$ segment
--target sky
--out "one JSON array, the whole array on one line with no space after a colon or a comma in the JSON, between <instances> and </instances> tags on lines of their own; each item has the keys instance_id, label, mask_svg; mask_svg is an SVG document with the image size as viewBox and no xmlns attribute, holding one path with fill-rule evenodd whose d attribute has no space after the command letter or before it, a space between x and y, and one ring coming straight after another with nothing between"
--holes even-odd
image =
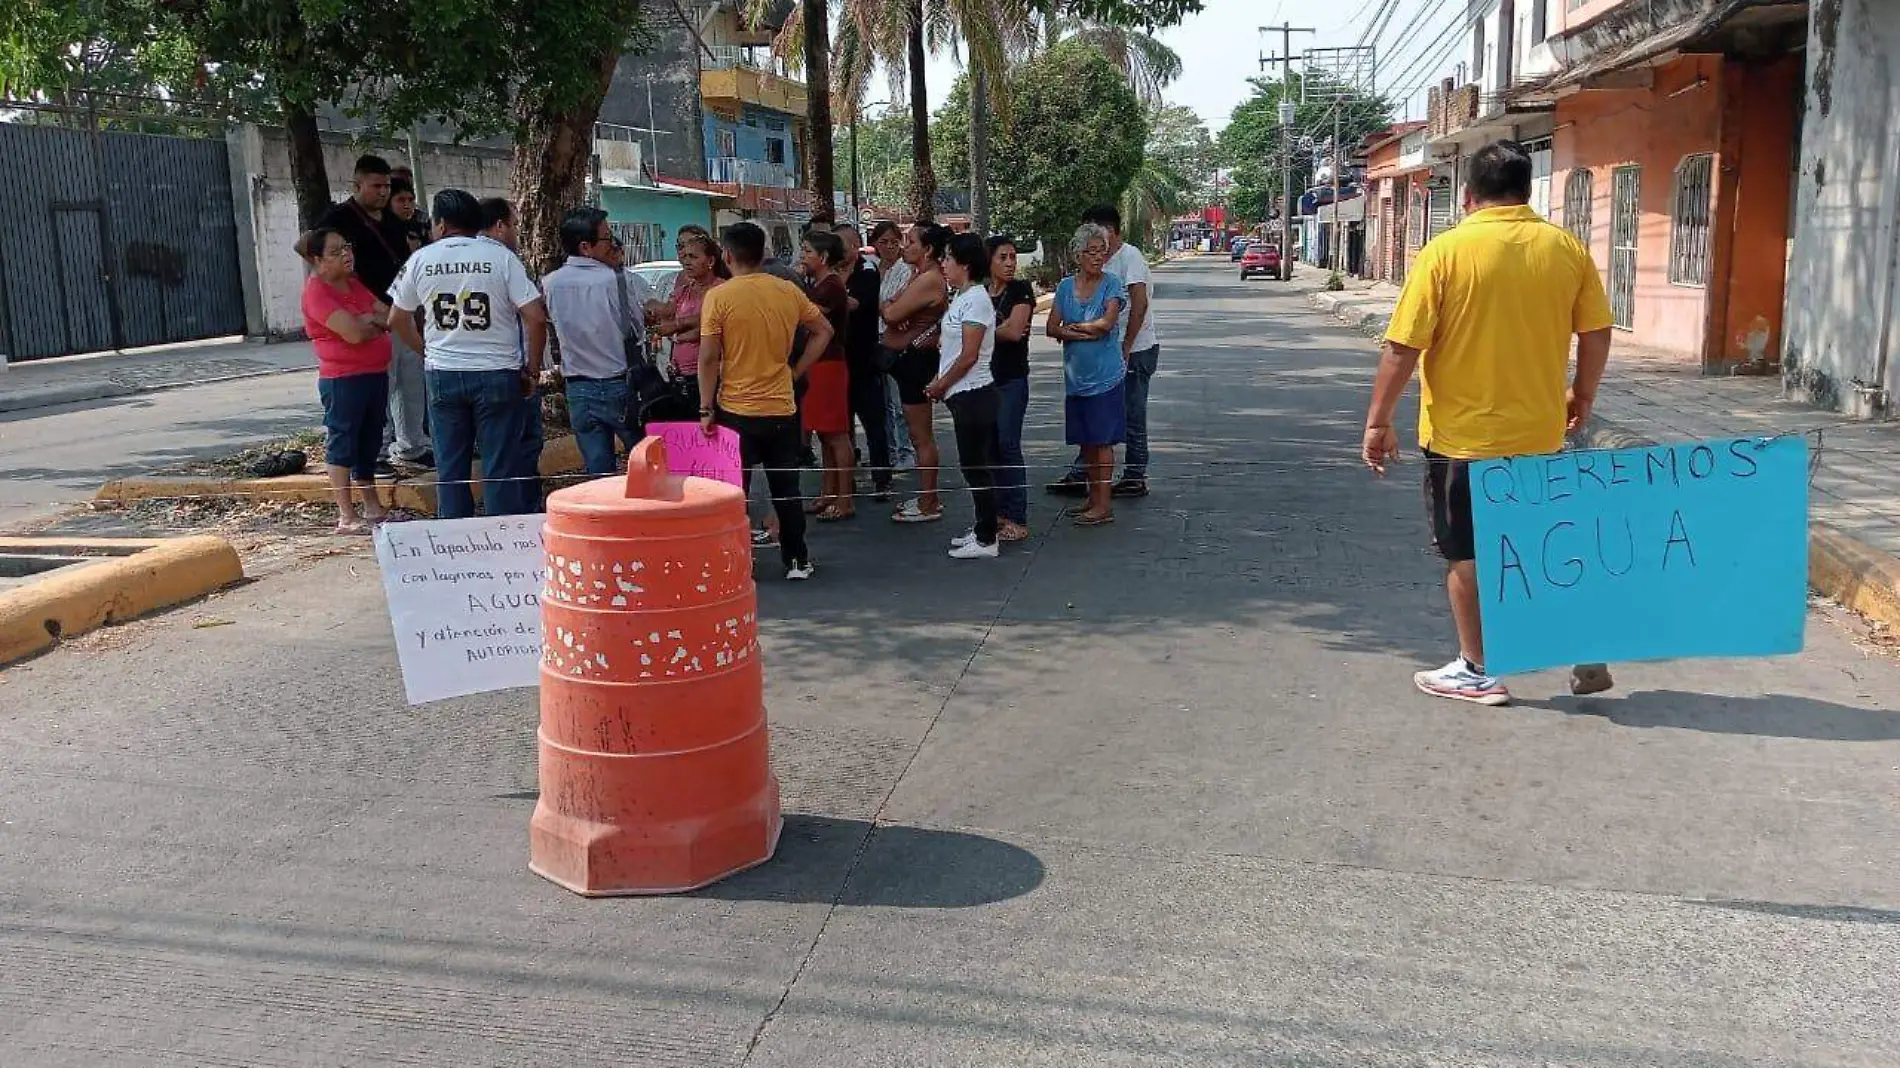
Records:
<instances>
[{"instance_id":1,"label":"sky","mask_svg":"<svg viewBox=\"0 0 1900 1068\"><path fill-rule=\"evenodd\" d=\"M1356 45L1384 0L1205 0L1204 10L1158 35L1183 58L1184 74L1164 92L1169 101L1193 108L1215 135L1225 126L1233 109L1249 96L1248 78L1259 74L1261 53L1279 52L1281 36L1259 34L1259 26L1287 22L1319 32L1293 35L1294 50ZM1440 34L1463 13L1464 3L1441 0L1396 0L1397 7L1381 38L1379 67L1393 75L1404 75L1398 88L1408 88L1447 70L1456 57L1430 62L1455 43ZM928 73L933 110L942 104L960 67L948 56L933 59ZM883 83L874 83L873 94L881 98L888 91ZM1387 78L1381 75L1379 89L1388 90ZM1418 17L1411 33L1400 34Z\"/></svg>"}]
</instances>

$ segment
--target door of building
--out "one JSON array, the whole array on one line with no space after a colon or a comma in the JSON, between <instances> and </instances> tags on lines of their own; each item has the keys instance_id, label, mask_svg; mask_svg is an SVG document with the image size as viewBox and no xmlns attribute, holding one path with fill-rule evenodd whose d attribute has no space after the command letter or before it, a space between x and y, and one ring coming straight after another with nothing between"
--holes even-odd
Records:
<instances>
[{"instance_id":1,"label":"door of building","mask_svg":"<svg viewBox=\"0 0 1900 1068\"><path fill-rule=\"evenodd\" d=\"M1634 293L1637 265L1637 249L1640 224L1640 198L1641 166L1622 166L1612 171L1612 215L1610 269L1610 299L1614 326L1633 330L1634 318Z\"/></svg>"},{"instance_id":2,"label":"door of building","mask_svg":"<svg viewBox=\"0 0 1900 1068\"><path fill-rule=\"evenodd\" d=\"M64 326L64 346L71 352L85 352L112 348L119 344L114 329L117 318L112 312L100 206L60 204L51 209L54 241L52 250L58 266L54 276L59 291L57 305L44 310L58 313Z\"/></svg>"}]
</instances>

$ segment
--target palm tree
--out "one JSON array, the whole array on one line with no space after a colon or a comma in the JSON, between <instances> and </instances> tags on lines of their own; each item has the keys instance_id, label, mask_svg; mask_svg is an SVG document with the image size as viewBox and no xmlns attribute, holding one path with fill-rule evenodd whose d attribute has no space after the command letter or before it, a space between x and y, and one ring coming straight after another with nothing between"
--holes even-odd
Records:
<instances>
[{"instance_id":1,"label":"palm tree","mask_svg":"<svg viewBox=\"0 0 1900 1068\"><path fill-rule=\"evenodd\" d=\"M929 55L961 42L967 52L974 82L983 82L985 103L996 94L990 87L999 87L1010 56L1021 52L1031 38L1036 0L844 0L844 18L833 53L840 100L855 101L862 98L863 85L875 65L882 64L892 75L894 93L907 87L913 130L913 173L910 209L920 221L934 218L937 184L929 138L930 119L926 65ZM974 131L982 124L973 113L973 142L981 136ZM981 195L973 183L973 199Z\"/></svg>"},{"instance_id":2,"label":"palm tree","mask_svg":"<svg viewBox=\"0 0 1900 1068\"><path fill-rule=\"evenodd\" d=\"M831 213L835 200L835 154L830 55L829 0L800 0L800 18L785 20L772 49L783 58L800 57L806 88L809 140L806 153L808 164L808 187L814 206L814 215ZM745 18L754 25L763 22L774 5L773 0L748 0Z\"/></svg>"},{"instance_id":3,"label":"palm tree","mask_svg":"<svg viewBox=\"0 0 1900 1068\"><path fill-rule=\"evenodd\" d=\"M1183 73L1183 62L1180 56L1157 38L1136 27L1086 19L1064 13L1059 0L1045 0L1043 23L1043 47L1050 47L1063 40L1076 39L1095 46L1124 73L1144 104L1152 105L1161 102L1163 89Z\"/></svg>"}]
</instances>

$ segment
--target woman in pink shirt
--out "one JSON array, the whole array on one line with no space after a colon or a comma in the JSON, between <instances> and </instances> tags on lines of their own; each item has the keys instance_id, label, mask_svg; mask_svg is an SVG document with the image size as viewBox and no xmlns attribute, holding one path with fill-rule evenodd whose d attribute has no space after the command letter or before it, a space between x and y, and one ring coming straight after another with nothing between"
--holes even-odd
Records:
<instances>
[{"instance_id":1,"label":"woman in pink shirt","mask_svg":"<svg viewBox=\"0 0 1900 1068\"><path fill-rule=\"evenodd\" d=\"M336 534L360 535L389 516L375 487L375 465L387 413L391 344L385 327L387 308L355 277L352 247L338 230L321 226L306 236L301 246L312 271L305 284L301 300L306 332L319 359L319 392L327 435L325 465L340 513ZM363 498L360 516L351 496L352 479Z\"/></svg>"},{"instance_id":2,"label":"woman in pink shirt","mask_svg":"<svg viewBox=\"0 0 1900 1068\"><path fill-rule=\"evenodd\" d=\"M671 299L670 313L654 326L656 336L670 337L673 341L671 359L675 381L686 383L697 408L697 377L700 345L699 320L706 293L724 280L720 273L723 264L718 247L709 234L701 229L682 230L678 245L682 272L676 280Z\"/></svg>"}]
</instances>

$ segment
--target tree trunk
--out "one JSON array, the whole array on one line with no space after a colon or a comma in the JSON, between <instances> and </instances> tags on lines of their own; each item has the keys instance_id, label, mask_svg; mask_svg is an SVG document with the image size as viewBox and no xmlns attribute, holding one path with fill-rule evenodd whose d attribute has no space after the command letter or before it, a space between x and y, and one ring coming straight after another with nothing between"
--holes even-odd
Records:
<instances>
[{"instance_id":1,"label":"tree trunk","mask_svg":"<svg viewBox=\"0 0 1900 1068\"><path fill-rule=\"evenodd\" d=\"M912 212L917 222L934 222L937 180L932 163L929 130L930 117L926 69L927 60L923 0L912 0L908 38L908 58L914 163L911 196Z\"/></svg>"},{"instance_id":2,"label":"tree trunk","mask_svg":"<svg viewBox=\"0 0 1900 1068\"><path fill-rule=\"evenodd\" d=\"M969 89L969 125L968 150L970 163L969 184L970 208L973 232L986 236L991 230L988 189L989 175L989 89L987 72L981 64L973 63L970 68Z\"/></svg>"},{"instance_id":3,"label":"tree trunk","mask_svg":"<svg viewBox=\"0 0 1900 1068\"><path fill-rule=\"evenodd\" d=\"M332 206L327 170L320 134L314 114L306 108L283 100L282 105L287 130L288 154L293 187L296 197L300 227L306 231L316 226L322 217Z\"/></svg>"},{"instance_id":4,"label":"tree trunk","mask_svg":"<svg viewBox=\"0 0 1900 1068\"><path fill-rule=\"evenodd\" d=\"M524 91L517 96L516 115L521 127L515 145L510 190L518 214L520 258L536 277L554 269L564 257L557 232L562 215L583 203L592 154L594 126L619 59L620 47L617 42L584 59L595 73L595 82L585 98L566 110L554 109L539 93Z\"/></svg>"},{"instance_id":5,"label":"tree trunk","mask_svg":"<svg viewBox=\"0 0 1900 1068\"><path fill-rule=\"evenodd\" d=\"M813 218L835 216L835 169L830 77L828 57L829 49L828 0L803 0L804 62L808 102L807 117L810 130L808 147L810 188L814 201Z\"/></svg>"}]
</instances>

